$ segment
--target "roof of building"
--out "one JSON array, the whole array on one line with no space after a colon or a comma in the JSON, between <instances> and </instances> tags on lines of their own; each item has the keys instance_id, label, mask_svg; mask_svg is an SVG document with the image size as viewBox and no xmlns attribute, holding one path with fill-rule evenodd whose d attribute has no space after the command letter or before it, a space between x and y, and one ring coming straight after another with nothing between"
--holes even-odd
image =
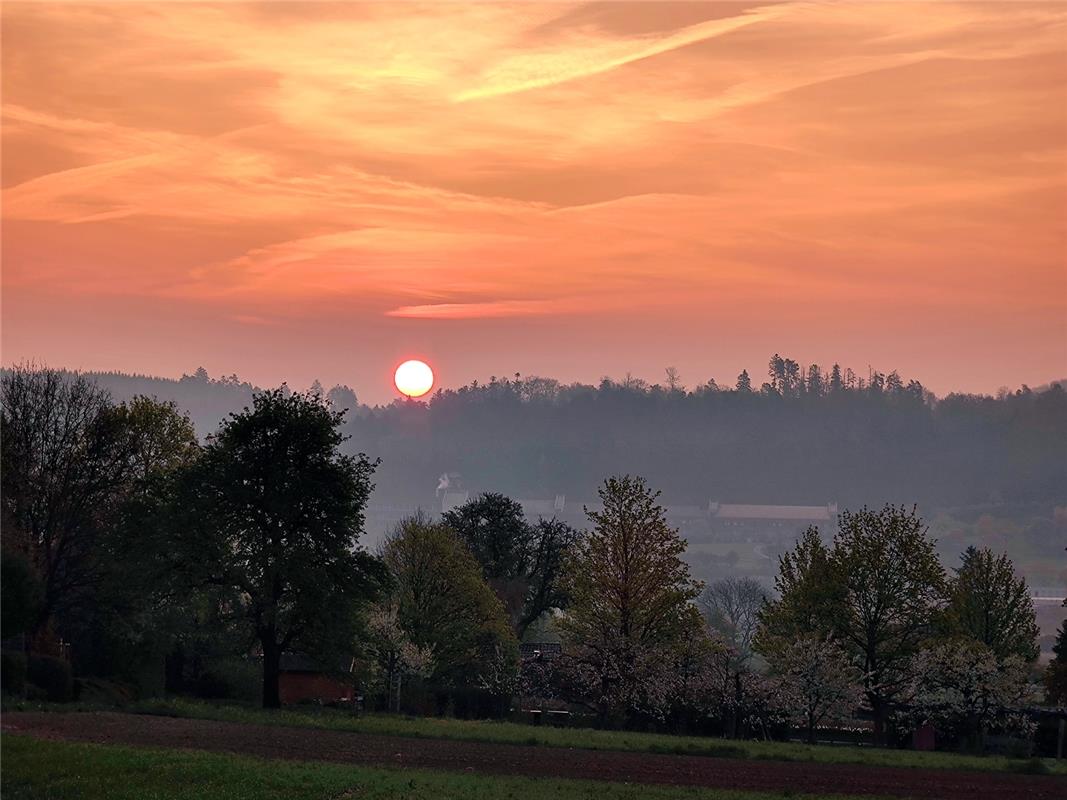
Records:
<instances>
[{"instance_id":1,"label":"roof of building","mask_svg":"<svg viewBox=\"0 0 1067 800\"><path fill-rule=\"evenodd\" d=\"M717 519L815 521L830 521L837 515L837 504L829 504L822 506L776 505L722 504L711 502L709 506L709 514Z\"/></svg>"},{"instance_id":2,"label":"roof of building","mask_svg":"<svg viewBox=\"0 0 1067 800\"><path fill-rule=\"evenodd\" d=\"M350 656L342 656L325 663L306 654L289 652L281 654L279 667L281 672L325 673L330 672L350 673L354 668L354 658Z\"/></svg>"}]
</instances>

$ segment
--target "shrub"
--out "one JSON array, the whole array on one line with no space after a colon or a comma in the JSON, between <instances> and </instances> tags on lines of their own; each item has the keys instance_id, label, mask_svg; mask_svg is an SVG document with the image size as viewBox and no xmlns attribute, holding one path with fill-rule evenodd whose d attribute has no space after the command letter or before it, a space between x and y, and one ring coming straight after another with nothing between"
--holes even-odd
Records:
<instances>
[{"instance_id":1,"label":"shrub","mask_svg":"<svg viewBox=\"0 0 1067 800\"><path fill-rule=\"evenodd\" d=\"M25 654L20 652L3 652L0 656L0 685L4 692L11 694L20 694L24 691L26 678L27 662Z\"/></svg>"},{"instance_id":2,"label":"shrub","mask_svg":"<svg viewBox=\"0 0 1067 800\"><path fill-rule=\"evenodd\" d=\"M31 655L27 662L27 680L43 690L48 700L54 702L70 702L73 698L73 677L71 667L66 661L46 655Z\"/></svg>"}]
</instances>

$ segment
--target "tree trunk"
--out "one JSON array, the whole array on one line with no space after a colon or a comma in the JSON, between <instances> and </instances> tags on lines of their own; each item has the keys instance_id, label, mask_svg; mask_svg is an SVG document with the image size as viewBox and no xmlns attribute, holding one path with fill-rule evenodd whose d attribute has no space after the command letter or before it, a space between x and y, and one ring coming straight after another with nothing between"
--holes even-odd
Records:
<instances>
[{"instance_id":1,"label":"tree trunk","mask_svg":"<svg viewBox=\"0 0 1067 800\"><path fill-rule=\"evenodd\" d=\"M164 665L164 687L166 692L174 694L179 693L185 690L185 655L183 646L179 643L165 656Z\"/></svg>"},{"instance_id":2,"label":"tree trunk","mask_svg":"<svg viewBox=\"0 0 1067 800\"><path fill-rule=\"evenodd\" d=\"M872 701L872 710L874 721L874 742L875 746L882 747L886 746L886 731L887 711L884 703L880 701Z\"/></svg>"},{"instance_id":3,"label":"tree trunk","mask_svg":"<svg viewBox=\"0 0 1067 800\"><path fill-rule=\"evenodd\" d=\"M813 746L816 742L815 731L815 719L814 714L809 712L808 716L807 733L807 743Z\"/></svg>"},{"instance_id":4,"label":"tree trunk","mask_svg":"<svg viewBox=\"0 0 1067 800\"><path fill-rule=\"evenodd\" d=\"M263 652L263 673L262 704L264 708L281 708L279 685L280 681L280 665L281 649L270 636L269 640L262 640Z\"/></svg>"},{"instance_id":5,"label":"tree trunk","mask_svg":"<svg viewBox=\"0 0 1067 800\"><path fill-rule=\"evenodd\" d=\"M734 739L739 738L741 725L741 710L743 695L740 671L734 674L734 702L731 716L730 727L730 737Z\"/></svg>"}]
</instances>

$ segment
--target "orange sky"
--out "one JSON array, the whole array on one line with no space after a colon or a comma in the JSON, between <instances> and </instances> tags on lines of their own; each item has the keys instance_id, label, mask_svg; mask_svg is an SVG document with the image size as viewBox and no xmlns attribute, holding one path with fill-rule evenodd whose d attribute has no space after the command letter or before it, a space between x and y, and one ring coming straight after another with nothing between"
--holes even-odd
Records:
<instances>
[{"instance_id":1,"label":"orange sky","mask_svg":"<svg viewBox=\"0 0 1067 800\"><path fill-rule=\"evenodd\" d=\"M3 363L30 357L53 365L178 375L201 366L268 384L349 383L368 401L387 399L392 366L408 354L430 358L446 385L517 372L591 381L629 371L655 381L673 364L690 386L711 376L730 384L743 366L759 374L774 350L802 361L896 368L938 390L993 390L1067 376L1067 9L1060 3L891 3L361 4L3 3Z\"/></svg>"}]
</instances>

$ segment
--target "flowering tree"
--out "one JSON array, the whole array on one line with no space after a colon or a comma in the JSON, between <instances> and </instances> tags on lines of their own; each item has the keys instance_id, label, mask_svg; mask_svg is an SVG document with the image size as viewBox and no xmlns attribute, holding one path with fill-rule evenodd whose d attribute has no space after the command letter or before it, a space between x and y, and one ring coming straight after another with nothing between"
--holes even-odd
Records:
<instances>
[{"instance_id":1,"label":"flowering tree","mask_svg":"<svg viewBox=\"0 0 1067 800\"><path fill-rule=\"evenodd\" d=\"M720 716L730 692L731 665L735 659L735 653L720 639L712 635L704 621L698 614L694 614L683 630L673 655L673 702L677 716L691 720L703 717Z\"/></svg>"},{"instance_id":2,"label":"flowering tree","mask_svg":"<svg viewBox=\"0 0 1067 800\"><path fill-rule=\"evenodd\" d=\"M815 730L821 722L846 720L860 703L863 697L860 672L850 663L847 653L830 637L805 636L798 639L785 646L776 656L772 664L779 678L781 690L791 710L791 722L805 729L808 743L815 743Z\"/></svg>"},{"instance_id":3,"label":"flowering tree","mask_svg":"<svg viewBox=\"0 0 1067 800\"><path fill-rule=\"evenodd\" d=\"M395 710L400 711L400 683L407 677L427 677L434 672L433 646L420 647L410 640L400 624L397 606L393 603L382 603L372 607L367 616L367 648L371 661L371 678L385 696L395 691Z\"/></svg>"},{"instance_id":4,"label":"flowering tree","mask_svg":"<svg viewBox=\"0 0 1067 800\"><path fill-rule=\"evenodd\" d=\"M944 732L966 739L972 748L981 750L986 732L997 731L1027 735L1032 733L1032 724L1018 712L1021 707L1033 699L1036 688L1029 680L1029 667L1020 656L1011 656L1001 659L988 647L972 640L954 640L941 643L921 651L913 658L910 709L907 716L915 723L929 722Z\"/></svg>"}]
</instances>

